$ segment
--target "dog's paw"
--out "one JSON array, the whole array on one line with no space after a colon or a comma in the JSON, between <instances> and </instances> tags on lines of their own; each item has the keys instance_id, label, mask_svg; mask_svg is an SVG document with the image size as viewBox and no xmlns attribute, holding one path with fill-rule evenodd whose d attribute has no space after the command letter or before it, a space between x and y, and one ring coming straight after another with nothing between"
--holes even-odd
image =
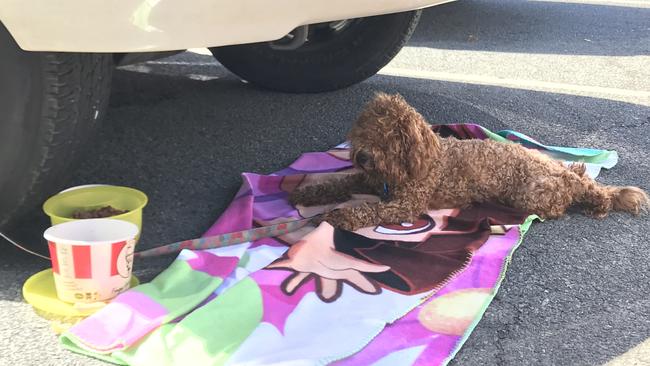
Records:
<instances>
[{"instance_id":1,"label":"dog's paw","mask_svg":"<svg viewBox=\"0 0 650 366\"><path fill-rule=\"evenodd\" d=\"M330 192L326 191L322 186L317 185L315 186L307 186L295 190L289 194L289 202L294 206L300 205L303 206L312 206L323 205L347 201L352 197L348 194L340 194L335 196Z\"/></svg>"},{"instance_id":2,"label":"dog's paw","mask_svg":"<svg viewBox=\"0 0 650 366\"><path fill-rule=\"evenodd\" d=\"M584 214L590 217L597 219L602 219L608 216L608 212L606 209L600 208L587 208L583 210Z\"/></svg>"},{"instance_id":3,"label":"dog's paw","mask_svg":"<svg viewBox=\"0 0 650 366\"><path fill-rule=\"evenodd\" d=\"M294 206L313 206L328 203L324 201L322 196L317 188L313 186L308 186L297 189L290 193L289 198L289 202Z\"/></svg>"},{"instance_id":4,"label":"dog's paw","mask_svg":"<svg viewBox=\"0 0 650 366\"><path fill-rule=\"evenodd\" d=\"M328 223L334 227L343 230L350 231L354 231L359 229L363 227L364 225L358 222L357 218L350 214L350 211L346 210L336 210L327 213L320 217L320 220Z\"/></svg>"}]
</instances>

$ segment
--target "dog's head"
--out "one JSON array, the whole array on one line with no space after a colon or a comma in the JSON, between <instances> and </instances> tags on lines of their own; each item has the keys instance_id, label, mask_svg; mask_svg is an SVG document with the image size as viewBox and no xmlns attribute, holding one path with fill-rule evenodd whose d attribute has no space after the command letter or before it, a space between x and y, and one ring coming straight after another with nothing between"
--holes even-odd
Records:
<instances>
[{"instance_id":1,"label":"dog's head","mask_svg":"<svg viewBox=\"0 0 650 366\"><path fill-rule=\"evenodd\" d=\"M348 134L348 138L351 144L351 158L355 166L377 179L393 185L398 185L407 181L422 179L428 175L439 157L440 143L438 138L423 117L398 94L392 95L380 93L367 105Z\"/></svg>"}]
</instances>

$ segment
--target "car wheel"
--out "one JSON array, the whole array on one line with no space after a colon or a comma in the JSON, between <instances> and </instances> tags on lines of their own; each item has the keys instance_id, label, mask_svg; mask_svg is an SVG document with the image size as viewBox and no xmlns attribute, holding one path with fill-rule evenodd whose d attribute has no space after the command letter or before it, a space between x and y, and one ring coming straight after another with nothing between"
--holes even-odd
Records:
<instances>
[{"instance_id":1,"label":"car wheel","mask_svg":"<svg viewBox=\"0 0 650 366\"><path fill-rule=\"evenodd\" d=\"M390 61L400 50L411 36L418 22L421 11L409 12L315 24L298 29L279 41L212 48L210 50L219 62L242 79L265 88L287 92L319 92L340 89L362 81L376 73Z\"/></svg>"},{"instance_id":2,"label":"car wheel","mask_svg":"<svg viewBox=\"0 0 650 366\"><path fill-rule=\"evenodd\" d=\"M47 53L22 51L5 28L0 23L0 116L0 227L4 227L27 210L41 204L46 196L58 190L82 143L87 140L103 116L106 109L112 71L112 54Z\"/></svg>"}]
</instances>

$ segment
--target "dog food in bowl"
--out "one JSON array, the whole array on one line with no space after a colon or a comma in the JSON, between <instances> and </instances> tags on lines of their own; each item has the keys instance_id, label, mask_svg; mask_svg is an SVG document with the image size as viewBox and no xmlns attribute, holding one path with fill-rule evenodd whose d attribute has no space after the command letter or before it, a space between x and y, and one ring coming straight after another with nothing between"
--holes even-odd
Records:
<instances>
[{"instance_id":1,"label":"dog food in bowl","mask_svg":"<svg viewBox=\"0 0 650 366\"><path fill-rule=\"evenodd\" d=\"M75 219L83 219L102 218L106 218L123 214L129 212L129 210L123 210L117 209L109 205L100 208L88 210L79 210L74 212L72 216Z\"/></svg>"}]
</instances>

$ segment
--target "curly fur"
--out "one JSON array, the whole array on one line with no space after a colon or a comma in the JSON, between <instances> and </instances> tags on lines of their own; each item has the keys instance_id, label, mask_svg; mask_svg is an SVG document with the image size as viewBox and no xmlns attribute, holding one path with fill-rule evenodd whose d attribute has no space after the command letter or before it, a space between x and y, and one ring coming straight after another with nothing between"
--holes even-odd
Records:
<instances>
[{"instance_id":1,"label":"curly fur","mask_svg":"<svg viewBox=\"0 0 650 366\"><path fill-rule=\"evenodd\" d=\"M601 185L586 175L584 164L575 164L567 167L539 152L525 148L517 144L502 143L489 140L460 140L453 138L442 138L435 134L423 117L399 95L378 94L365 108L349 133L352 161L359 172L338 180L300 188L290 195L290 202L307 206L345 201L354 193L381 194L385 183L389 186L390 197L385 201L329 212L322 218L332 225L349 230L386 223L396 223L412 221L429 209L464 207L474 202L493 201L536 214L543 218L556 218L562 216L571 205L582 205L586 214L600 218L615 210L638 214L648 206L648 195L638 187L618 187Z\"/></svg>"}]
</instances>

